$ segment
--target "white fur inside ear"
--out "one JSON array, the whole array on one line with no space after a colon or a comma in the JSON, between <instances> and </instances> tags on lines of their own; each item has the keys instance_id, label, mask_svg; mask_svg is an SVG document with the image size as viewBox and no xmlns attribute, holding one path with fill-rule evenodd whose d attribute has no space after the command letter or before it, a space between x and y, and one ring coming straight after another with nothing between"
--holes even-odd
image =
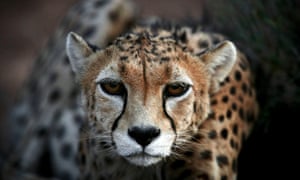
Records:
<instances>
[{"instance_id":1,"label":"white fur inside ear","mask_svg":"<svg viewBox=\"0 0 300 180\"><path fill-rule=\"evenodd\" d=\"M66 46L66 51L68 58L69 58L72 69L77 75L82 73L83 69L84 70L87 63L87 59L93 52L86 41L80 36L75 33L71 32L70 32L67 37Z\"/></svg>"},{"instance_id":2,"label":"white fur inside ear","mask_svg":"<svg viewBox=\"0 0 300 180\"><path fill-rule=\"evenodd\" d=\"M219 82L221 82L228 76L232 69L236 61L237 51L235 46L232 42L228 41L224 41L224 42L220 44L214 49L208 53L204 55L205 61L207 64L208 69L210 70L213 76L213 78Z\"/></svg>"}]
</instances>

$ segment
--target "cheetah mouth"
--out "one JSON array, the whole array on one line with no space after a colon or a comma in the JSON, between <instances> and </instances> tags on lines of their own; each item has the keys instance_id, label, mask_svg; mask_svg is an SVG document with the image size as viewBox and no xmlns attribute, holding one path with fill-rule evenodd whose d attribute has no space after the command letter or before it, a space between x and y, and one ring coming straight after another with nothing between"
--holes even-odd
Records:
<instances>
[{"instance_id":1,"label":"cheetah mouth","mask_svg":"<svg viewBox=\"0 0 300 180\"><path fill-rule=\"evenodd\" d=\"M147 156L151 157L155 157L159 158L157 157L161 158L163 156L159 155L152 155L146 152L137 152L139 153L134 153L124 156L125 158L138 157L143 157Z\"/></svg>"},{"instance_id":2,"label":"cheetah mouth","mask_svg":"<svg viewBox=\"0 0 300 180\"><path fill-rule=\"evenodd\" d=\"M131 163L138 166L149 166L158 162L163 158L161 155L152 155L145 152L138 152L140 153L135 153L128 155L124 156L125 159Z\"/></svg>"}]
</instances>

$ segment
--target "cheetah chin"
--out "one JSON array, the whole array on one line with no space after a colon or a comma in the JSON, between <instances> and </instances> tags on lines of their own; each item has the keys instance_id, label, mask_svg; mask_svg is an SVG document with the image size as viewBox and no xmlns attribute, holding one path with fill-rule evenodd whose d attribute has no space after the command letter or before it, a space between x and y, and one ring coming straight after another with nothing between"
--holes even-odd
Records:
<instances>
[{"instance_id":1,"label":"cheetah chin","mask_svg":"<svg viewBox=\"0 0 300 180\"><path fill-rule=\"evenodd\" d=\"M140 152L142 153L137 153L126 156L125 157L126 160L133 164L138 166L142 166L146 167L157 163L162 160L162 158L164 157L160 156L151 155L145 152Z\"/></svg>"}]
</instances>

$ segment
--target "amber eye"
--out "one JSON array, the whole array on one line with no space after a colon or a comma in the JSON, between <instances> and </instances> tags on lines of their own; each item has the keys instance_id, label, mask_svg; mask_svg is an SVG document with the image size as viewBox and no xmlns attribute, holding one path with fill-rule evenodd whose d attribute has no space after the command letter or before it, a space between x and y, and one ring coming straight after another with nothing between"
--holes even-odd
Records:
<instances>
[{"instance_id":1,"label":"amber eye","mask_svg":"<svg viewBox=\"0 0 300 180\"><path fill-rule=\"evenodd\" d=\"M164 92L167 97L177 97L182 95L186 93L190 86L190 85L187 84L182 82L174 82L176 83L169 84L166 86L165 91L166 92Z\"/></svg>"},{"instance_id":2,"label":"amber eye","mask_svg":"<svg viewBox=\"0 0 300 180\"><path fill-rule=\"evenodd\" d=\"M103 81L99 83L101 87L102 90L106 93L112 95L118 95L120 96L125 94L126 92L125 88L122 82L114 80L110 80L111 79L107 80L103 80Z\"/></svg>"}]
</instances>

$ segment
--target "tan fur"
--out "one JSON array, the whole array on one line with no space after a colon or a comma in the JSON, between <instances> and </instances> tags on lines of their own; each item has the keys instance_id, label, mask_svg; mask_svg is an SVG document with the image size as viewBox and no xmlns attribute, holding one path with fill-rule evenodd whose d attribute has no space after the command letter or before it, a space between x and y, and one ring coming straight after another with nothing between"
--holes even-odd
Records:
<instances>
[{"instance_id":1,"label":"tan fur","mask_svg":"<svg viewBox=\"0 0 300 180\"><path fill-rule=\"evenodd\" d=\"M122 132L134 126L154 126L173 136L172 156L168 157L164 167L166 179L171 179L181 177L188 179L200 178L207 179L219 179L223 178L234 179L236 175L236 166L238 155L242 145L242 139L248 136L258 112L257 104L255 98L255 92L252 86L250 70L245 58L240 52L236 52L234 45L226 41L218 34L218 37L222 43L212 46L208 50L204 50L199 47L195 47L195 41L204 41L208 39L203 32L186 35L190 38L185 44L172 39L169 32L160 29L158 36L153 36L150 29L136 28L134 32L126 36L118 38L113 44L106 49L98 51L87 59L89 63L86 72L82 75L81 86L85 91L85 95L94 105L87 108L91 118L97 119L97 108L90 108L110 101L99 95L95 81L100 72L107 68L121 77L127 91L126 105L125 109L117 123L116 130ZM166 108L163 94L165 86L176 79L188 77L192 83L192 92L183 99ZM108 131L116 124L110 120L104 125L96 119L90 126L96 126L99 132ZM115 110L103 107L101 111L107 114L113 114ZM103 161L103 157L95 161L92 154L89 159L93 163ZM207 51L199 56L195 54L202 51ZM179 162L184 162L181 166L177 168ZM119 159L121 164L128 163ZM138 177L137 173L130 178ZM246 69L241 68L241 62ZM184 28L188 34L188 28ZM190 49L184 49L186 45ZM97 94L96 98L91 98ZM91 132L91 136L96 135ZM185 174L188 170L189 175Z\"/></svg>"}]
</instances>

